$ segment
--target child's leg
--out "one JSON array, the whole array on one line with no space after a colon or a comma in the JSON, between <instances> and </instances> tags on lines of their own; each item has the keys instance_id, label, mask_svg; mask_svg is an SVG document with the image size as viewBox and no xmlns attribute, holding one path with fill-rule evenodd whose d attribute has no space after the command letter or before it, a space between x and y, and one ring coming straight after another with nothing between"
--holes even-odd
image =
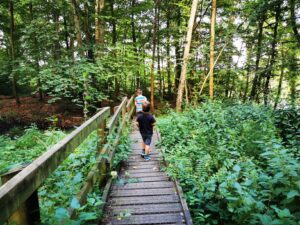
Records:
<instances>
[{"instance_id":1,"label":"child's leg","mask_svg":"<svg viewBox=\"0 0 300 225\"><path fill-rule=\"evenodd\" d=\"M149 155L150 151L150 145L145 145L145 154L148 155Z\"/></svg>"}]
</instances>

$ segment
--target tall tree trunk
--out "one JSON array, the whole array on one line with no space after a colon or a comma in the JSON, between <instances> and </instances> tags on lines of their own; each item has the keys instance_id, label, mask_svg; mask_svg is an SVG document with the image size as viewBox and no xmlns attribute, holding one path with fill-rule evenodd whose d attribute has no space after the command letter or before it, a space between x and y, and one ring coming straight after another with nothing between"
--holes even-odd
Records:
<instances>
[{"instance_id":1,"label":"tall tree trunk","mask_svg":"<svg viewBox=\"0 0 300 225\"><path fill-rule=\"evenodd\" d=\"M117 30L116 26L117 27L115 15L114 10L114 0L110 0L110 9L112 20L111 18L112 32L112 44L115 46L117 42Z\"/></svg>"},{"instance_id":2,"label":"tall tree trunk","mask_svg":"<svg viewBox=\"0 0 300 225\"><path fill-rule=\"evenodd\" d=\"M214 55L215 37L215 32L216 14L216 4L217 0L212 0L212 9L211 18L210 41L210 68L209 87L209 91L210 99L212 100L214 96Z\"/></svg>"},{"instance_id":3,"label":"tall tree trunk","mask_svg":"<svg viewBox=\"0 0 300 225\"><path fill-rule=\"evenodd\" d=\"M168 9L167 14L167 43L166 47L167 55L167 72L168 88L168 98L170 101L171 97L171 89L172 85L171 80L171 69L170 52L170 31L169 33L170 25L170 9Z\"/></svg>"},{"instance_id":4,"label":"tall tree trunk","mask_svg":"<svg viewBox=\"0 0 300 225\"><path fill-rule=\"evenodd\" d=\"M87 58L91 61L95 60L94 59L94 57L92 45L92 36L90 26L91 28L90 19L90 10L88 2L84 3L84 8L85 14L84 25L85 37L86 35L85 41L87 48Z\"/></svg>"},{"instance_id":5,"label":"tall tree trunk","mask_svg":"<svg viewBox=\"0 0 300 225\"><path fill-rule=\"evenodd\" d=\"M151 73L151 82L150 80L151 86L150 88L151 94L150 98L151 102L151 110L154 111L155 104L154 103L154 88L155 90L154 83L154 69L155 57L156 45L157 39L156 41L157 29L157 25L158 13L158 9L159 1L161 0L154 0L155 4L155 14L153 26L153 38L152 55Z\"/></svg>"},{"instance_id":6,"label":"tall tree trunk","mask_svg":"<svg viewBox=\"0 0 300 225\"><path fill-rule=\"evenodd\" d=\"M279 102L280 97L281 95L282 85L284 73L285 64L284 55L284 51L282 46L281 53L281 69L279 81L277 92L277 95L275 100L274 109L276 109Z\"/></svg>"},{"instance_id":7,"label":"tall tree trunk","mask_svg":"<svg viewBox=\"0 0 300 225\"><path fill-rule=\"evenodd\" d=\"M264 13L261 17L258 26L259 24L259 28L258 39L256 56L255 69L255 75L253 81L252 87L250 95L250 99L252 100L256 99L254 98L258 95L257 91L258 92L257 88L260 86L259 81L260 73L259 68L261 56L262 48L263 30L263 26L265 19L265 15Z\"/></svg>"},{"instance_id":8,"label":"tall tree trunk","mask_svg":"<svg viewBox=\"0 0 300 225\"><path fill-rule=\"evenodd\" d=\"M296 22L295 7L295 0L291 0L289 1L290 5L290 11L291 17L290 21L292 26L293 31L299 46L300 46L300 35L298 31L298 28Z\"/></svg>"},{"instance_id":9,"label":"tall tree trunk","mask_svg":"<svg viewBox=\"0 0 300 225\"><path fill-rule=\"evenodd\" d=\"M136 32L134 18L134 9L136 1L137 0L131 0L131 24L132 40L135 52L137 53L137 50L136 41L137 43Z\"/></svg>"},{"instance_id":10,"label":"tall tree trunk","mask_svg":"<svg viewBox=\"0 0 300 225\"><path fill-rule=\"evenodd\" d=\"M37 88L39 95L39 100L42 101L43 101L43 94L41 86L41 80L39 74L40 68L39 64L40 58L40 53L38 43L35 32L34 31L33 37L34 51L35 65L37 73ZM31 23L33 22L34 18L33 6L31 2L29 5L29 9L31 17Z\"/></svg>"},{"instance_id":11,"label":"tall tree trunk","mask_svg":"<svg viewBox=\"0 0 300 225\"><path fill-rule=\"evenodd\" d=\"M264 90L264 104L267 105L268 105L268 99L269 91L270 79L272 75L273 69L274 63L275 65L276 49L277 42L278 26L280 18L281 10L281 0L278 0L277 3L275 10L276 11L273 38L271 46L271 56L270 63L267 70L266 80Z\"/></svg>"},{"instance_id":12,"label":"tall tree trunk","mask_svg":"<svg viewBox=\"0 0 300 225\"><path fill-rule=\"evenodd\" d=\"M176 59L175 76L175 91L178 91L179 82L180 78L181 70L182 67L181 62L182 59L181 58L180 46L179 37L176 37L175 35L175 55ZM179 32L181 25L181 12L180 7L181 6L177 5L176 15L176 19L178 32ZM174 93L174 97L178 97L175 95Z\"/></svg>"},{"instance_id":13,"label":"tall tree trunk","mask_svg":"<svg viewBox=\"0 0 300 225\"><path fill-rule=\"evenodd\" d=\"M15 70L16 65L15 58L15 29L14 10L14 4L12 0L9 3L10 21L10 38L9 36L10 44L11 62L12 65L11 76L12 89L13 95L15 98L17 105L20 105L20 101L19 96L17 92L17 78L14 70Z\"/></svg>"},{"instance_id":14,"label":"tall tree trunk","mask_svg":"<svg viewBox=\"0 0 300 225\"><path fill-rule=\"evenodd\" d=\"M96 0L95 11L95 41L96 45L98 48L97 54L99 57L101 52L102 52L104 45L104 21L101 17L102 14L104 9L105 1L103 0Z\"/></svg>"},{"instance_id":15,"label":"tall tree trunk","mask_svg":"<svg viewBox=\"0 0 300 225\"><path fill-rule=\"evenodd\" d=\"M159 81L159 98L161 99L163 98L162 87L162 77L161 68L161 64L160 59L161 61L160 52L160 36L159 32L160 26L160 3L158 0L157 13L157 36L156 34L157 40L157 45L156 43L157 49L157 70Z\"/></svg>"},{"instance_id":16,"label":"tall tree trunk","mask_svg":"<svg viewBox=\"0 0 300 225\"><path fill-rule=\"evenodd\" d=\"M83 55L82 47L83 43L81 34L80 17L80 13L77 4L76 0L70 0L71 5L73 13L74 23L76 35L77 46L78 46L80 53L80 55Z\"/></svg>"},{"instance_id":17,"label":"tall tree trunk","mask_svg":"<svg viewBox=\"0 0 300 225\"><path fill-rule=\"evenodd\" d=\"M180 78L180 81L178 89L176 104L176 108L177 112L180 112L182 110L182 106L183 94L186 82L186 76L188 63L189 57L190 48L192 37L193 26L195 18L196 10L197 10L198 0L193 0L191 10L191 12L188 24L188 29L186 39L186 43L184 51L183 62Z\"/></svg>"}]
</instances>

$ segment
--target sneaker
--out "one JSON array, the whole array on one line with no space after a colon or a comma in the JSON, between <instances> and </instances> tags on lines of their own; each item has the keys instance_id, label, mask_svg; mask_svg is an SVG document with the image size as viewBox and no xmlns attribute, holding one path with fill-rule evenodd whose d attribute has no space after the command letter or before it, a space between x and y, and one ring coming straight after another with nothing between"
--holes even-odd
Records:
<instances>
[{"instance_id":1,"label":"sneaker","mask_svg":"<svg viewBox=\"0 0 300 225\"><path fill-rule=\"evenodd\" d=\"M141 155L141 157L145 158L143 157L147 154L145 154L145 149L143 149Z\"/></svg>"},{"instance_id":2,"label":"sneaker","mask_svg":"<svg viewBox=\"0 0 300 225\"><path fill-rule=\"evenodd\" d=\"M149 161L151 159L149 155L145 155L144 157L145 161Z\"/></svg>"}]
</instances>

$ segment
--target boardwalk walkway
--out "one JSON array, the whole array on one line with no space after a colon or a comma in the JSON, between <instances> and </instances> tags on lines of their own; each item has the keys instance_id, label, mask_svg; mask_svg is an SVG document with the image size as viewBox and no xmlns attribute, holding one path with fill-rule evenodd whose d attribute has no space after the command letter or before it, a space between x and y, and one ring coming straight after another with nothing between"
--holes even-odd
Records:
<instances>
[{"instance_id":1,"label":"boardwalk walkway","mask_svg":"<svg viewBox=\"0 0 300 225\"><path fill-rule=\"evenodd\" d=\"M154 134L151 147L152 151L151 160L146 163L140 155L141 151L141 144L142 140L137 130L136 130L131 133L130 137L132 141L132 152L125 164L121 169L121 172L119 178L112 186L108 202L105 208L103 224L113 225L122 224L191 224L191 222L186 223L185 219L186 217L186 209L185 205L182 201L181 195L179 195L175 183L168 178L164 172L160 171L160 158L159 153L155 147L155 143L157 142L157 134Z\"/></svg>"}]
</instances>

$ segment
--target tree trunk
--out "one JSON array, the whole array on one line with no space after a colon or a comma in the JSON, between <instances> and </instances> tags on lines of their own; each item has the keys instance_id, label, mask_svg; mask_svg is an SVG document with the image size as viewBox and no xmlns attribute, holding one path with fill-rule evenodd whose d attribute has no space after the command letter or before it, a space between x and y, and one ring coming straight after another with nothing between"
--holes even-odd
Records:
<instances>
[{"instance_id":1,"label":"tree trunk","mask_svg":"<svg viewBox=\"0 0 300 225\"><path fill-rule=\"evenodd\" d=\"M295 0L291 0L289 1L290 5L290 11L291 17L290 21L292 26L293 31L299 46L300 46L300 34L299 34L296 22L295 7Z\"/></svg>"},{"instance_id":2,"label":"tree trunk","mask_svg":"<svg viewBox=\"0 0 300 225\"><path fill-rule=\"evenodd\" d=\"M175 76L175 91L178 91L178 89L180 77L182 65L181 64L181 55L180 48L179 37L176 37L175 35L175 53L176 59ZM177 28L179 30L181 26L181 15L180 6L177 6L176 16ZM175 95L174 93L174 97L178 97Z\"/></svg>"},{"instance_id":3,"label":"tree trunk","mask_svg":"<svg viewBox=\"0 0 300 225\"><path fill-rule=\"evenodd\" d=\"M171 89L172 85L171 80L171 70L170 53L170 31L169 33L170 27L170 9L168 9L167 12L167 42L166 46L167 56L167 72L168 88L168 98L170 101L171 97Z\"/></svg>"},{"instance_id":4,"label":"tree trunk","mask_svg":"<svg viewBox=\"0 0 300 225\"><path fill-rule=\"evenodd\" d=\"M161 99L163 98L162 87L162 79L161 66L160 59L161 61L160 52L160 36L159 32L160 24L160 7L159 3L161 2L158 2L157 11L157 36L156 34L157 40L157 71L159 79L159 98Z\"/></svg>"},{"instance_id":5,"label":"tree trunk","mask_svg":"<svg viewBox=\"0 0 300 225\"><path fill-rule=\"evenodd\" d=\"M212 101L214 94L214 55L215 37L215 32L216 14L216 1L218 0L212 0L212 7L211 20L211 24L210 35L211 33L210 40L210 71L209 88L209 92L210 98Z\"/></svg>"},{"instance_id":6,"label":"tree trunk","mask_svg":"<svg viewBox=\"0 0 300 225\"><path fill-rule=\"evenodd\" d=\"M184 51L183 62L180 78L180 81L178 89L176 104L176 108L177 112L180 112L182 110L182 106L183 94L186 82L186 76L188 63L190 48L192 37L193 26L195 18L196 10L197 10L198 0L193 0L191 10L191 12L188 24L188 29L186 39L186 43Z\"/></svg>"},{"instance_id":7,"label":"tree trunk","mask_svg":"<svg viewBox=\"0 0 300 225\"><path fill-rule=\"evenodd\" d=\"M81 34L80 17L80 15L79 10L77 5L76 0L70 0L71 5L73 13L74 23L75 28L76 36L77 45L81 54L79 55L83 55L83 51L79 48L82 48L82 43L83 45Z\"/></svg>"},{"instance_id":8,"label":"tree trunk","mask_svg":"<svg viewBox=\"0 0 300 225\"><path fill-rule=\"evenodd\" d=\"M15 27L14 12L14 4L12 0L9 2L10 20L10 38L9 36L10 42L11 62L12 68L11 77L12 89L13 95L15 98L17 105L20 105L20 100L17 91L17 78L14 70L15 70L16 65L15 58L15 34L14 36L15 31Z\"/></svg>"},{"instance_id":9,"label":"tree trunk","mask_svg":"<svg viewBox=\"0 0 300 225\"><path fill-rule=\"evenodd\" d=\"M103 49L104 43L104 21L101 17L102 12L103 13L105 1L103 0L96 0L95 11L95 41L97 48L98 46L98 52L97 50L98 56L99 56Z\"/></svg>"},{"instance_id":10,"label":"tree trunk","mask_svg":"<svg viewBox=\"0 0 300 225\"><path fill-rule=\"evenodd\" d=\"M255 75L253 81L252 87L250 95L250 99L252 100L256 99L255 98L258 94L257 87L259 87L260 86L259 81L260 73L259 69L261 54L262 48L263 30L263 26L265 19L265 13L261 18L259 22L259 31L258 36L257 51L256 56L255 71Z\"/></svg>"},{"instance_id":11,"label":"tree trunk","mask_svg":"<svg viewBox=\"0 0 300 225\"><path fill-rule=\"evenodd\" d=\"M276 109L279 102L280 97L281 95L282 85L284 73L285 64L284 55L284 51L282 46L281 55L281 69L279 82L277 91L277 95L275 100L274 109Z\"/></svg>"},{"instance_id":12,"label":"tree trunk","mask_svg":"<svg viewBox=\"0 0 300 225\"><path fill-rule=\"evenodd\" d=\"M39 65L40 57L39 52L40 54L38 43L35 32L33 35L34 52L35 61L35 65L37 73L37 88L39 95L39 100L42 101L43 101L43 94L41 86L41 80L39 76L40 67ZM31 17L31 22L33 22L34 18L33 6L31 2L29 5L29 9Z\"/></svg>"},{"instance_id":13,"label":"tree trunk","mask_svg":"<svg viewBox=\"0 0 300 225\"><path fill-rule=\"evenodd\" d=\"M155 14L153 26L153 38L152 55L151 73L151 82L150 80L151 86L150 88L151 94L150 98L151 102L151 111L154 111L155 104L154 103L154 88L155 90L154 83L154 67L155 57L156 45L157 25L158 13L158 9L159 1L161 0L154 0L155 4Z\"/></svg>"},{"instance_id":14,"label":"tree trunk","mask_svg":"<svg viewBox=\"0 0 300 225\"><path fill-rule=\"evenodd\" d=\"M116 20L114 12L114 0L110 0L110 8L111 14L112 20L111 18L112 32L112 44L115 46L117 42L117 34L116 25L117 27L116 22Z\"/></svg>"},{"instance_id":15,"label":"tree trunk","mask_svg":"<svg viewBox=\"0 0 300 225\"><path fill-rule=\"evenodd\" d=\"M275 11L276 11L273 38L271 46L271 56L270 63L267 70L266 80L264 90L264 105L268 105L268 99L269 91L270 79L272 75L273 69L274 63L275 65L276 49L277 42L278 26L280 18L281 10L281 0L278 0L277 3Z\"/></svg>"}]
</instances>

